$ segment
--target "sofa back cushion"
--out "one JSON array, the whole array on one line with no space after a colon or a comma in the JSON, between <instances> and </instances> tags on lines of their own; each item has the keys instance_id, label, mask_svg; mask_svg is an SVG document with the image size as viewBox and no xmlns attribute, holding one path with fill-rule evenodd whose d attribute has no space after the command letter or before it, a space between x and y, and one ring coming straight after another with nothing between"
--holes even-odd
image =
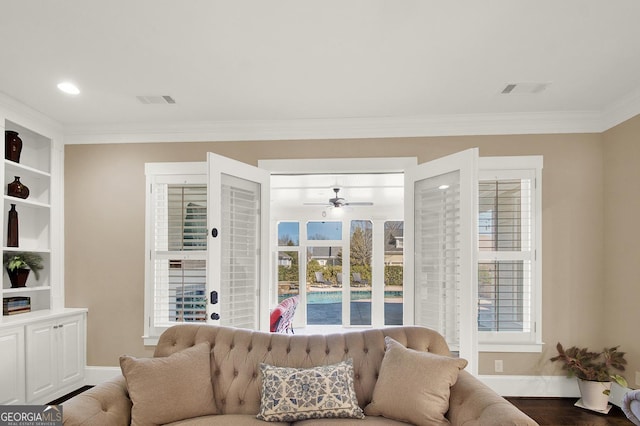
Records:
<instances>
[{"instance_id":1,"label":"sofa back cushion","mask_svg":"<svg viewBox=\"0 0 640 426\"><path fill-rule=\"evenodd\" d=\"M356 331L339 334L315 335L283 335L228 327L209 325L181 324L166 330L160 338L154 354L155 357L164 357L202 342L209 342L211 346L211 373L215 399L219 412L226 414L258 414L260 407L260 392L262 380L260 370L261 363L282 367L306 368L323 365L336 364L351 358L353 362L355 390L359 406L363 409L371 400L385 350L385 337L389 336L408 348L420 351L426 351L442 355L450 355L449 348L441 335L434 331L423 327L408 326Z\"/></svg>"}]
</instances>

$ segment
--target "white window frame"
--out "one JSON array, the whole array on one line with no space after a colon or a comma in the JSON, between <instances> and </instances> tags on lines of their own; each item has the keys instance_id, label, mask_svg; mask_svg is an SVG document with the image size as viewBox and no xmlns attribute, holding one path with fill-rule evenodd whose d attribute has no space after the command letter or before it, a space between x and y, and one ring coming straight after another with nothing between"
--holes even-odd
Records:
<instances>
[{"instance_id":1,"label":"white window frame","mask_svg":"<svg viewBox=\"0 0 640 426\"><path fill-rule=\"evenodd\" d=\"M480 352L542 352L542 346L542 202L542 178L543 156L507 156L505 157L479 157L479 181L487 180L521 178L532 178L531 217L532 232L530 253L524 255L531 263L531 290L526 296L530 304L530 317L527 321L532 325L529 332L518 332L508 331L496 332L478 331L478 348ZM478 261L497 260L510 260L519 259L518 255L511 252L490 252L478 250Z\"/></svg>"},{"instance_id":2,"label":"white window frame","mask_svg":"<svg viewBox=\"0 0 640 426\"><path fill-rule=\"evenodd\" d=\"M145 283L144 306L144 332L143 339L145 345L156 345L159 337L169 326L159 326L154 324L155 306L154 302L155 284L155 260L153 255L155 246L154 225L154 211L152 185L158 182L165 183L171 182L189 184L198 184L207 185L207 162L184 162L182 163L145 163L145 169L147 194L146 199L145 228Z\"/></svg>"}]
</instances>

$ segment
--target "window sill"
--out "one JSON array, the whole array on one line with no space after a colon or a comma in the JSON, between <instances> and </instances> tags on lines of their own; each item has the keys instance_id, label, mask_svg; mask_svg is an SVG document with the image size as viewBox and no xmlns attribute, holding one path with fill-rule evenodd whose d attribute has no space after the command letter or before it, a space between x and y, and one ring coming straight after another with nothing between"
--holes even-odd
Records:
<instances>
[{"instance_id":1,"label":"window sill","mask_svg":"<svg viewBox=\"0 0 640 426\"><path fill-rule=\"evenodd\" d=\"M156 346L158 342L159 338L158 336L142 336L143 340L145 346Z\"/></svg>"},{"instance_id":2,"label":"window sill","mask_svg":"<svg viewBox=\"0 0 640 426\"><path fill-rule=\"evenodd\" d=\"M541 353L544 343L478 343L478 351L481 352L517 352L524 353L522 352L535 353Z\"/></svg>"}]
</instances>

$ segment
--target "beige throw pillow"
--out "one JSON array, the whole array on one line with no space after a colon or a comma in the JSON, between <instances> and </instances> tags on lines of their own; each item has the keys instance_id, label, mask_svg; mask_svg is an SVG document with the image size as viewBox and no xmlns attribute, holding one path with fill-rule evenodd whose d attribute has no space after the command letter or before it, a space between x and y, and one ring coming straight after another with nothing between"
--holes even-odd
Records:
<instances>
[{"instance_id":1,"label":"beige throw pillow","mask_svg":"<svg viewBox=\"0 0 640 426\"><path fill-rule=\"evenodd\" d=\"M167 357L151 358L136 358L129 356L120 356L120 364L122 372L126 380L130 397L133 403L131 425L159 425L199 416L217 414L217 409L214 398L210 369L210 345L207 341L173 354Z\"/></svg>"},{"instance_id":2,"label":"beige throw pillow","mask_svg":"<svg viewBox=\"0 0 640 426\"><path fill-rule=\"evenodd\" d=\"M457 381L459 371L467 365L467 361L463 359L447 357L425 352L409 349L393 339L385 337L386 351L382 362L378 379L374 388L372 402L365 407L365 414L384 417L412 423L416 425L445 425L450 424L444 416L448 410L449 406L450 387Z\"/></svg>"}]
</instances>

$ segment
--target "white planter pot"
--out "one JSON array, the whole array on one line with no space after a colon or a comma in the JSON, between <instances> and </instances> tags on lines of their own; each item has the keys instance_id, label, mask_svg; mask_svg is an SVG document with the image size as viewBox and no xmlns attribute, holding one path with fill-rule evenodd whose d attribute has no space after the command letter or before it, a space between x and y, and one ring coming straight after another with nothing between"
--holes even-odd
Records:
<instances>
[{"instance_id":1,"label":"white planter pot","mask_svg":"<svg viewBox=\"0 0 640 426\"><path fill-rule=\"evenodd\" d=\"M606 411L609 399L609 395L612 382L604 382L590 381L579 379L577 379L582 399L582 405L586 408L598 411Z\"/></svg>"}]
</instances>

